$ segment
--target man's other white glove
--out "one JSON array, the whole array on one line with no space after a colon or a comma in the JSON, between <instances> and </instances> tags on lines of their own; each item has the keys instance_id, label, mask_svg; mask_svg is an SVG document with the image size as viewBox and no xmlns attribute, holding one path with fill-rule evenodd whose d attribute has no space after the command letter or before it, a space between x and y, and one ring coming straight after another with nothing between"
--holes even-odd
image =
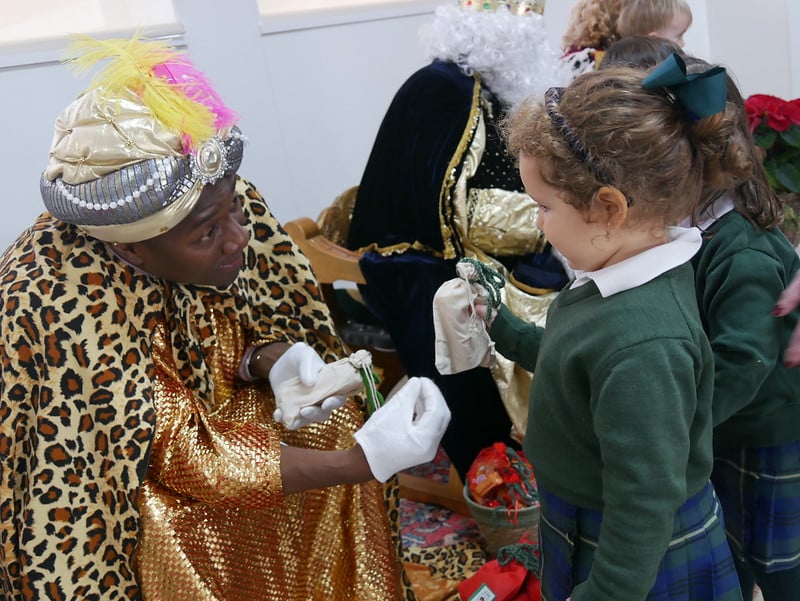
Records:
<instances>
[{"instance_id":1,"label":"man's other white glove","mask_svg":"<svg viewBox=\"0 0 800 601\"><path fill-rule=\"evenodd\" d=\"M397 472L433 460L441 439L450 420L450 411L439 389L430 379L413 377L367 420L364 426L353 435L362 448L374 477L380 482L384 482Z\"/></svg>"},{"instance_id":2,"label":"man's other white glove","mask_svg":"<svg viewBox=\"0 0 800 601\"><path fill-rule=\"evenodd\" d=\"M276 361L269 373L269 380L273 391L276 395L276 409L273 414L274 421L282 422L283 416L277 391L283 384L294 378L299 378L304 385L311 387L316 384L318 373L325 364L321 357L309 346L303 342L296 342ZM324 400L321 404L304 407L299 411L300 415L287 427L291 430L297 429L313 423L326 421L335 410L343 406L347 402L347 397L341 396L333 396Z\"/></svg>"}]
</instances>

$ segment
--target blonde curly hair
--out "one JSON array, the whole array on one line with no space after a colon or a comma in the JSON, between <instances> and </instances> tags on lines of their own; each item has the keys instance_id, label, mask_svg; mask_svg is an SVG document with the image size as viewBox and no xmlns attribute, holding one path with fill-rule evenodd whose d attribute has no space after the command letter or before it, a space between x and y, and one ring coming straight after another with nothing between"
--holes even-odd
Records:
<instances>
[{"instance_id":1,"label":"blonde curly hair","mask_svg":"<svg viewBox=\"0 0 800 601\"><path fill-rule=\"evenodd\" d=\"M692 17L692 12L687 0L627 0L619 13L617 21L617 31L623 37L634 35L647 35L666 27L676 15L685 15L691 25Z\"/></svg>"},{"instance_id":2,"label":"blonde curly hair","mask_svg":"<svg viewBox=\"0 0 800 601\"><path fill-rule=\"evenodd\" d=\"M617 22L625 0L579 0L572 8L568 25L562 39L562 50L567 51L588 48L603 49L621 37L617 28Z\"/></svg>"}]
</instances>

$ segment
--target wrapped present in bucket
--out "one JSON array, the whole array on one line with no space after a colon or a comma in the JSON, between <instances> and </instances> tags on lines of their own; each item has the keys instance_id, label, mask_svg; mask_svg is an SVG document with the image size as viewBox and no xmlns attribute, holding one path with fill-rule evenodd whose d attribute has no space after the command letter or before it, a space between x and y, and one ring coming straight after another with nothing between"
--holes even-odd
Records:
<instances>
[{"instance_id":1,"label":"wrapped present in bucket","mask_svg":"<svg viewBox=\"0 0 800 601\"><path fill-rule=\"evenodd\" d=\"M538 541L539 502L532 466L522 452L518 452L503 443L496 443L480 451L468 471L464 490L465 500L472 516L476 520L480 533L486 542L489 555L495 555L500 547L517 543L524 534L534 541Z\"/></svg>"}]
</instances>

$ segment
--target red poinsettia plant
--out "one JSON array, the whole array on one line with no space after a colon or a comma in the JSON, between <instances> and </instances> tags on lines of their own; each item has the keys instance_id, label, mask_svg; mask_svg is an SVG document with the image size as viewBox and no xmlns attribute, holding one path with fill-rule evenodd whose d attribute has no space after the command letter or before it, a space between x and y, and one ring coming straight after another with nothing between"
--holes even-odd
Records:
<instances>
[{"instance_id":1,"label":"red poinsettia plant","mask_svg":"<svg viewBox=\"0 0 800 601\"><path fill-rule=\"evenodd\" d=\"M751 130L755 142L764 152L764 165L770 184L776 193L789 192L800 194L800 99L786 100L771 95L757 94L746 98L745 105Z\"/></svg>"},{"instance_id":2,"label":"red poinsettia plant","mask_svg":"<svg viewBox=\"0 0 800 601\"><path fill-rule=\"evenodd\" d=\"M522 451L517 451L503 443L498 442L480 451L467 473L467 483L471 497L476 503L491 508L506 507L511 515L523 507L537 506L538 502L535 479L532 467Z\"/></svg>"}]
</instances>

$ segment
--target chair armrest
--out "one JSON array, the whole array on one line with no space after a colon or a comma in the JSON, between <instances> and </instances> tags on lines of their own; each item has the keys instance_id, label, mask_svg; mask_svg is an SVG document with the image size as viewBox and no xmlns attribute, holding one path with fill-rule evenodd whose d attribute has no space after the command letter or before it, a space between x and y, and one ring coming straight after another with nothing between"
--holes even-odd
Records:
<instances>
[{"instance_id":1,"label":"chair armrest","mask_svg":"<svg viewBox=\"0 0 800 601\"><path fill-rule=\"evenodd\" d=\"M303 217L287 222L283 227L294 240L312 264L316 276L321 283L331 283L337 280L343 280L361 284L366 283L358 263L361 254L338 245L322 235L317 223L307 217Z\"/></svg>"}]
</instances>

